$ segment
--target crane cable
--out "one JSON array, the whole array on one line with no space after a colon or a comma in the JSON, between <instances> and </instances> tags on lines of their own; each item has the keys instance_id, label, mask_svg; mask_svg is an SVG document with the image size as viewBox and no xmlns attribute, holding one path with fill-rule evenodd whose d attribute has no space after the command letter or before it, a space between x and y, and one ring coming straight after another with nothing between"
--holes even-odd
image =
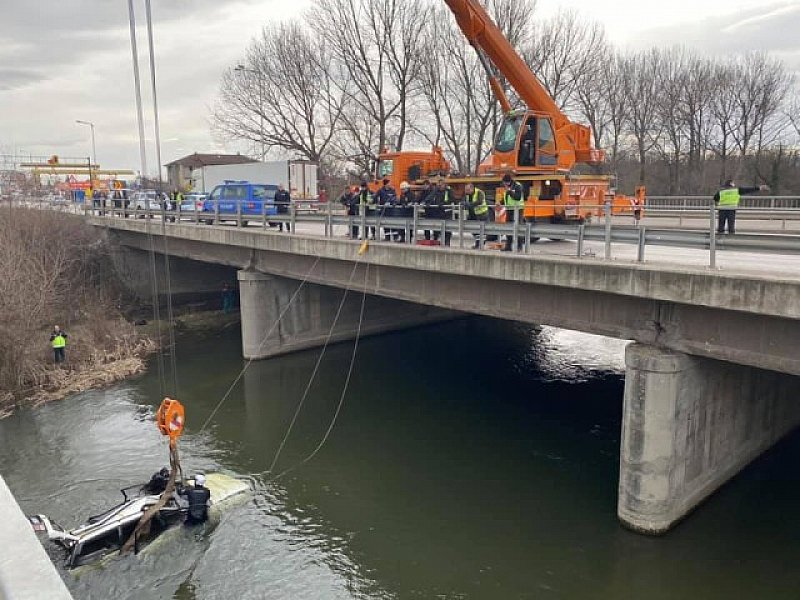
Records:
<instances>
[{"instance_id":1,"label":"crane cable","mask_svg":"<svg viewBox=\"0 0 800 600\"><path fill-rule=\"evenodd\" d=\"M313 272L320 260L318 255L312 265L285 306L262 339L255 354L259 354L258 353L271 335L295 300ZM233 390L255 359L250 357L213 410L203 424L198 433L202 433L218 411L230 395Z\"/></svg>"},{"instance_id":2,"label":"crane cable","mask_svg":"<svg viewBox=\"0 0 800 600\"><path fill-rule=\"evenodd\" d=\"M279 458L292 431L318 372L321 363L334 332L343 308L356 271L363 255L363 252L359 252L359 257L354 264L346 287L343 293L336 313L321 350L303 393L297 406L292 419L271 463L268 472L272 472ZM358 326L358 332L360 335L361 319ZM365 283L367 274L369 265L365 271ZM363 300L361 316L363 316ZM366 289L363 294L366 295Z\"/></svg>"},{"instance_id":3,"label":"crane cable","mask_svg":"<svg viewBox=\"0 0 800 600\"><path fill-rule=\"evenodd\" d=\"M326 443L333 429L342 408L349 386L357 354L363 321L367 291L367 283L370 264L367 263L365 271L364 283L357 329L350 361L346 377L340 396L338 404L328 427L321 440L311 453L298 463L282 471L272 478L276 481L292 471L304 465L314 458Z\"/></svg>"},{"instance_id":4,"label":"crane cable","mask_svg":"<svg viewBox=\"0 0 800 600\"><path fill-rule=\"evenodd\" d=\"M148 41L150 74L152 93L154 122L155 146L158 169L158 175L159 193L163 193L163 185L161 163L161 149L160 128L156 79L151 4L151 0L145 0L145 11ZM166 214L162 214L162 233L165 261L165 274L167 297L167 311L170 354L170 365L172 373L173 387L173 395L179 398L177 368L177 364L171 284L170 259L166 231Z\"/></svg>"}]
</instances>

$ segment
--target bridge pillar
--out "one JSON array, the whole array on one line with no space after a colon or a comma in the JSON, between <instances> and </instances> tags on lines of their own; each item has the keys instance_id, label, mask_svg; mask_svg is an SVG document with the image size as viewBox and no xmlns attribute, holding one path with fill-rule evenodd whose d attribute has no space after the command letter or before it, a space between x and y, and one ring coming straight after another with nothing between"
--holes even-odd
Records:
<instances>
[{"instance_id":1,"label":"bridge pillar","mask_svg":"<svg viewBox=\"0 0 800 600\"><path fill-rule=\"evenodd\" d=\"M243 356L247 359L261 359L324 345L337 314L344 290L310 283L306 283L293 300L299 281L248 270L239 270L238 274L240 298ZM381 297L367 295L361 331L362 337L460 317L463 313ZM346 299L331 337L331 343L353 339L358 331L362 295L361 291L350 291Z\"/></svg>"},{"instance_id":2,"label":"bridge pillar","mask_svg":"<svg viewBox=\"0 0 800 600\"><path fill-rule=\"evenodd\" d=\"M618 515L622 523L633 530L648 534L663 534L745 466L800 423L800 402L797 397L799 378L774 372L693 356L632 342L626 349L626 374L620 457Z\"/></svg>"}]
</instances>

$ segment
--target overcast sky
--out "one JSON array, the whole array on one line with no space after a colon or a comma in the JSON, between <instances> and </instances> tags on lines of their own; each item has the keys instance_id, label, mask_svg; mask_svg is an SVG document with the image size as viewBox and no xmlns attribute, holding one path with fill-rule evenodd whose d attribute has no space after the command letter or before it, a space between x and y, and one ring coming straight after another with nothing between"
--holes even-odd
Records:
<instances>
[{"instance_id":1,"label":"overcast sky","mask_svg":"<svg viewBox=\"0 0 800 600\"><path fill-rule=\"evenodd\" d=\"M95 122L98 161L103 167L140 168L132 77L131 54L126 0L3 0L0 15L0 153L15 150L35 155L88 156L90 152L89 128L75 124L76 118ZM212 139L208 122L221 72L238 61L250 39L265 24L301 15L312 0L152 0L162 140L162 164L195 151L203 152L236 150L236 146L220 146ZM562 8L573 9L603 24L613 42L622 47L683 44L708 54L724 54L741 50L764 49L785 60L793 69L800 69L800 0L562 0L538 0L537 13L545 17ZM136 1L143 90L150 90L143 1ZM148 164L153 168L156 151L148 144ZM146 114L151 112L150 95L144 94ZM148 118L146 135L152 139L152 124Z\"/></svg>"}]
</instances>

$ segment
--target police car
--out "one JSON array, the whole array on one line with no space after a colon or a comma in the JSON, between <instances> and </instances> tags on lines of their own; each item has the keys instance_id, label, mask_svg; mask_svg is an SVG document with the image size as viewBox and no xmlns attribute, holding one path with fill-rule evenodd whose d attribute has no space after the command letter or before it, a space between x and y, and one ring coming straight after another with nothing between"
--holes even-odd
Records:
<instances>
[{"instance_id":1,"label":"police car","mask_svg":"<svg viewBox=\"0 0 800 600\"><path fill-rule=\"evenodd\" d=\"M277 214L274 197L278 189L278 185L264 184L256 184L245 181L237 181L227 180L222 184L215 187L203 203L202 213L219 215L219 221L236 220L241 213L243 226L247 224L247 216L258 217ZM208 224L212 224L215 219L203 219Z\"/></svg>"}]
</instances>

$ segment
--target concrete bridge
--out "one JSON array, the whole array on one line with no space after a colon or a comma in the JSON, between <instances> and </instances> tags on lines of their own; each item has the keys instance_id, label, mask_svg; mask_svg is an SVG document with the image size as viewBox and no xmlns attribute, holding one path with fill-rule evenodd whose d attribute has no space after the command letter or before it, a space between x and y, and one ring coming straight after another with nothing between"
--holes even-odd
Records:
<instances>
[{"instance_id":1,"label":"concrete bridge","mask_svg":"<svg viewBox=\"0 0 800 600\"><path fill-rule=\"evenodd\" d=\"M150 289L146 265L151 229L156 252L163 253L166 241L173 264L173 291L189 292L203 286L219 291L219 275L203 276L205 265L221 265L238 269L244 357L263 358L319 344L327 335L344 288L370 293L363 332L374 333L467 313L547 325L632 340L626 351L626 376L620 462L618 516L627 527L646 533L663 533L733 475L800 423L800 401L797 397L800 368L800 270L791 275L733 273L688 266L673 266L541 255L532 256L456 249L373 243L365 255L357 255L358 242L310 234L288 235L252 228L166 224L163 239L160 226L134 220L92 218L94 224L107 228L111 239L122 248L120 264L134 283ZM360 299L354 293L345 306L334 340L354 336ZM310 281L289 305L300 280ZM283 314L278 328L272 325Z\"/></svg>"}]
</instances>

